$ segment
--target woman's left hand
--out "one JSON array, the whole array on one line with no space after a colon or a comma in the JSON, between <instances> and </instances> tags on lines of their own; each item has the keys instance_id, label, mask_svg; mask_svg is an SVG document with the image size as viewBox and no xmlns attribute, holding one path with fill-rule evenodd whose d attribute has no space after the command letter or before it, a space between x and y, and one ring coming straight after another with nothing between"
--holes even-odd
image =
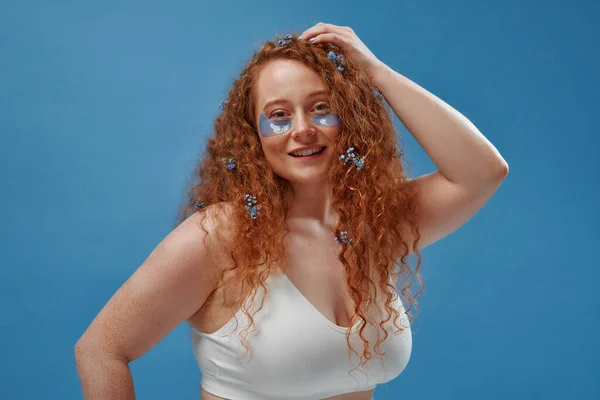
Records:
<instances>
[{"instance_id":1,"label":"woman's left hand","mask_svg":"<svg viewBox=\"0 0 600 400\"><path fill-rule=\"evenodd\" d=\"M349 58L361 69L366 72L370 79L373 79L375 72L383 63L371 52L350 27L344 27L320 22L305 31L299 36L304 40L314 39L313 43L330 43L340 48L345 56Z\"/></svg>"}]
</instances>

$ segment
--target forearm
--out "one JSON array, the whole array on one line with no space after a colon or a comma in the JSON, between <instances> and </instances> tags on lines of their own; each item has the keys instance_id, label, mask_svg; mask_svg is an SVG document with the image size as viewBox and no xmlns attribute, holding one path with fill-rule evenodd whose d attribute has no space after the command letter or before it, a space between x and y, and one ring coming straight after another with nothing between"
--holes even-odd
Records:
<instances>
[{"instance_id":1,"label":"forearm","mask_svg":"<svg viewBox=\"0 0 600 400\"><path fill-rule=\"evenodd\" d=\"M476 185L507 173L508 165L496 149L467 118L439 98L382 63L372 77L379 90L395 113L436 165L444 176L452 182L469 186Z\"/></svg>"},{"instance_id":2,"label":"forearm","mask_svg":"<svg viewBox=\"0 0 600 400\"><path fill-rule=\"evenodd\" d=\"M99 400L104 399L127 400L135 400L133 380L128 363L124 360L116 358L107 354L82 347L77 347L75 353L77 369L83 392L84 400Z\"/></svg>"}]
</instances>

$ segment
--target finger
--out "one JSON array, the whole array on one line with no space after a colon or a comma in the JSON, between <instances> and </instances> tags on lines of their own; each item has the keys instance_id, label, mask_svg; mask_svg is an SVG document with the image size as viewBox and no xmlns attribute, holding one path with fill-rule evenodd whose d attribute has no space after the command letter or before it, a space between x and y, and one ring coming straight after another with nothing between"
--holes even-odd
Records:
<instances>
[{"instance_id":1,"label":"finger","mask_svg":"<svg viewBox=\"0 0 600 400\"><path fill-rule=\"evenodd\" d=\"M328 24L322 23L324 22L320 22L312 26L303 32L299 37L300 38L308 40L309 39L317 34L323 33L326 31L327 27Z\"/></svg>"},{"instance_id":2,"label":"finger","mask_svg":"<svg viewBox=\"0 0 600 400\"><path fill-rule=\"evenodd\" d=\"M325 33L313 36L312 44L325 43L329 43L337 46L343 50L346 43L345 39L337 33Z\"/></svg>"},{"instance_id":3,"label":"finger","mask_svg":"<svg viewBox=\"0 0 600 400\"><path fill-rule=\"evenodd\" d=\"M336 25L319 22L313 26L303 32L299 37L305 40L307 40L318 35L326 33L338 33L338 34L342 33L342 28Z\"/></svg>"}]
</instances>

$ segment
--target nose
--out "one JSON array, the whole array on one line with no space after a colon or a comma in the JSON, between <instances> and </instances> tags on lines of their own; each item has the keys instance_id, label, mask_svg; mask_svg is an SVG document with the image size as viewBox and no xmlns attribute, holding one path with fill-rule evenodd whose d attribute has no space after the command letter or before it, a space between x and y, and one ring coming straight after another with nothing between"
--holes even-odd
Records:
<instances>
[{"instance_id":1,"label":"nose","mask_svg":"<svg viewBox=\"0 0 600 400\"><path fill-rule=\"evenodd\" d=\"M301 113L296 115L295 128L293 131L292 136L296 138L300 138L300 137L313 135L316 133L316 129L312 120L310 116L305 113Z\"/></svg>"}]
</instances>

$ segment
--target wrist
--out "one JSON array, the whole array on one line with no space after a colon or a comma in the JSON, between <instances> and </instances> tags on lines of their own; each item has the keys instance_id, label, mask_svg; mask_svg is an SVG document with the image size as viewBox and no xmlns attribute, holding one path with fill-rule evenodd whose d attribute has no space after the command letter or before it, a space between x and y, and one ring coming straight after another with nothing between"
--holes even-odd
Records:
<instances>
[{"instance_id":1,"label":"wrist","mask_svg":"<svg viewBox=\"0 0 600 400\"><path fill-rule=\"evenodd\" d=\"M383 62L379 61L378 63L374 65L370 72L369 77L374 84L381 90L382 86L384 86L383 81L385 83L386 77L389 73L389 67Z\"/></svg>"}]
</instances>

